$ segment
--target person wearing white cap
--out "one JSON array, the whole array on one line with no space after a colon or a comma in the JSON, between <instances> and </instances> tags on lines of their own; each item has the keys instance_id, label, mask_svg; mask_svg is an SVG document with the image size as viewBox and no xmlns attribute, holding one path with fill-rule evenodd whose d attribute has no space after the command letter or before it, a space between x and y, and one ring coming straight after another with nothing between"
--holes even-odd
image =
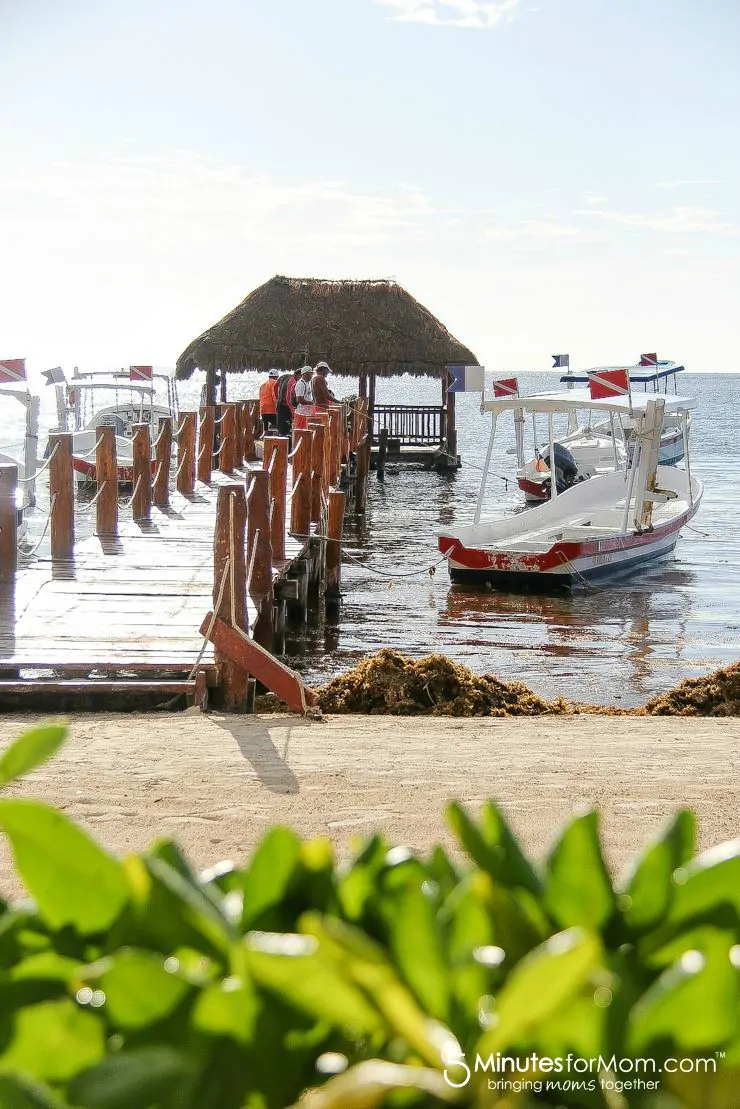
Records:
<instances>
[{"instance_id":1,"label":"person wearing white cap","mask_svg":"<svg viewBox=\"0 0 740 1109\"><path fill-rule=\"evenodd\" d=\"M313 396L312 383L313 369L309 364L301 368L301 375L295 387L294 397L295 411L293 427L297 429L305 429L307 425L307 417L313 414Z\"/></svg>"},{"instance_id":2,"label":"person wearing white cap","mask_svg":"<svg viewBox=\"0 0 740 1109\"><path fill-rule=\"evenodd\" d=\"M327 375L331 372L330 368L326 362L321 361L315 366L312 388L315 406L324 409L330 405L336 403L336 398L328 386L326 380Z\"/></svg>"},{"instance_id":3,"label":"person wearing white cap","mask_svg":"<svg viewBox=\"0 0 740 1109\"><path fill-rule=\"evenodd\" d=\"M267 379L260 388L259 393L260 414L262 421L264 433L277 425L277 406L276 387L280 372L276 369L270 369Z\"/></svg>"}]
</instances>

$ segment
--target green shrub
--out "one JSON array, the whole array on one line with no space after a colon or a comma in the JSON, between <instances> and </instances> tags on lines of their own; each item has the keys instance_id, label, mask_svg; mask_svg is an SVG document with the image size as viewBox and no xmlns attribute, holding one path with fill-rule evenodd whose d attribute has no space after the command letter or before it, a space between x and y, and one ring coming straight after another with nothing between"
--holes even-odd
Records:
<instances>
[{"instance_id":1,"label":"green shrub","mask_svg":"<svg viewBox=\"0 0 740 1109\"><path fill-rule=\"evenodd\" d=\"M740 951L740 840L693 858L695 830L691 812L680 811L615 886L603 859L596 813L585 813L566 826L541 867L527 859L497 806L488 802L475 820L453 803L447 819L468 862L463 865L438 846L424 859L374 836L345 868L337 866L327 840L302 841L286 828L271 829L246 865L223 864L198 876L172 841L160 840L146 853L117 860L62 814L35 800L0 798L0 824L33 902L0 903L0 1108L5 1109L281 1109L298 1101L314 1109L451 1104L526 1109L536 1106L727 1109L740 1103L739 955ZM26 734L0 759L0 785L10 782L53 754L65 737L62 727L45 727ZM508 1067L515 1058L527 1074L476 1069L476 1058ZM695 1073L665 1073L672 1058ZM585 1072L575 1069L601 1057L605 1066Z\"/></svg>"}]
</instances>

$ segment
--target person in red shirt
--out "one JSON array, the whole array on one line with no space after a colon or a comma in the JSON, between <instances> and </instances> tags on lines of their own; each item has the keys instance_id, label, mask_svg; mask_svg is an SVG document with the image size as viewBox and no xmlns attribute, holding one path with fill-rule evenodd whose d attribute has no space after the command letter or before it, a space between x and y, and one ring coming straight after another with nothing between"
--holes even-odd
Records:
<instances>
[{"instance_id":1,"label":"person in red shirt","mask_svg":"<svg viewBox=\"0 0 740 1109\"><path fill-rule=\"evenodd\" d=\"M286 436L290 435L294 412L294 406L291 402L294 396L296 384L301 374L300 367L291 373L284 373L278 378L276 392L277 410L277 427L278 435Z\"/></svg>"},{"instance_id":2,"label":"person in red shirt","mask_svg":"<svg viewBox=\"0 0 740 1109\"><path fill-rule=\"evenodd\" d=\"M268 379L260 386L259 394L260 414L262 421L264 433L277 426L277 408L276 387L279 374L278 369L270 369Z\"/></svg>"},{"instance_id":3,"label":"person in red shirt","mask_svg":"<svg viewBox=\"0 0 740 1109\"><path fill-rule=\"evenodd\" d=\"M327 375L331 372L330 368L326 362L321 361L317 364L312 381L312 388L315 407L325 408L332 404L337 403L336 398L328 386L326 379Z\"/></svg>"}]
</instances>

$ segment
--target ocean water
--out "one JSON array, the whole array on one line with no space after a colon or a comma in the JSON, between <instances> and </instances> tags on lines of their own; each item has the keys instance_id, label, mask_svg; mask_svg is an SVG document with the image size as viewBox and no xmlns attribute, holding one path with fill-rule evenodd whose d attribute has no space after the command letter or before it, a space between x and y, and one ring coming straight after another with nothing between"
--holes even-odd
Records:
<instances>
[{"instance_id":1,"label":"ocean water","mask_svg":"<svg viewBox=\"0 0 740 1109\"><path fill-rule=\"evenodd\" d=\"M698 399L692 426L692 472L705 483L701 508L669 560L617 582L565 597L469 591L450 584L444 563L438 565L435 531L470 518L475 505L491 420L478 411L479 395L457 395L457 420L462 469L445 475L404 468L388 472L383 485L372 474L365 518L346 520L340 617L334 622L323 620L299 633L287 644L292 663L310 684L319 684L381 647L389 646L415 657L439 651L481 673L490 671L508 680L522 680L543 697L562 695L609 705L633 706L689 677L698 676L740 658L740 469L736 468L736 415L740 398L740 375L681 374L679 390ZM498 437L486 493L486 509L507 514L521 509L521 497L513 480L516 459L506 454L514 439L504 424ZM378 403L439 403L439 382L404 377L378 383ZM8 444L19 450L22 434L21 406L0 401L0 451ZM43 480L39 483L39 508L29 515L29 541L39 540L45 527L48 498ZM523 393L557 387L559 373L520 375ZM247 374L229 381L229 400L255 395L258 375ZM52 389L42 393L42 434L54 420ZM181 405L187 409L197 403L200 381L180 386ZM351 380L336 378L336 395L349 395L357 387ZM83 536L92 523L82 516L77 533ZM37 554L45 554L45 539Z\"/></svg>"}]
</instances>

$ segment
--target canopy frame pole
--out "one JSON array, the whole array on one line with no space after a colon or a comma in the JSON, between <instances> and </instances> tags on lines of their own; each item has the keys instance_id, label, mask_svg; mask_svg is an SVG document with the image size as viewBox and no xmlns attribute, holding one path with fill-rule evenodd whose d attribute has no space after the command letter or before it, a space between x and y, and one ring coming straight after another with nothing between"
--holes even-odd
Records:
<instances>
[{"instance_id":1,"label":"canopy frame pole","mask_svg":"<svg viewBox=\"0 0 740 1109\"><path fill-rule=\"evenodd\" d=\"M551 499L556 499L558 495L555 464L554 443L553 415L551 411L548 414L548 433L550 462L549 466L550 472L550 495Z\"/></svg>"},{"instance_id":2,"label":"canopy frame pole","mask_svg":"<svg viewBox=\"0 0 740 1109\"><path fill-rule=\"evenodd\" d=\"M478 496L473 523L478 524L480 520L485 491L492 454L497 423L497 415L493 411L491 429Z\"/></svg>"},{"instance_id":3,"label":"canopy frame pole","mask_svg":"<svg viewBox=\"0 0 740 1109\"><path fill-rule=\"evenodd\" d=\"M612 441L613 455L615 471L620 469L618 450L617 445L614 413L613 411L609 413L610 429L610 433Z\"/></svg>"},{"instance_id":4,"label":"canopy frame pole","mask_svg":"<svg viewBox=\"0 0 740 1109\"><path fill-rule=\"evenodd\" d=\"M688 430L688 410L684 409L679 411L679 415L684 453L685 470L687 477L689 507L692 508L694 503L691 472Z\"/></svg>"}]
</instances>

